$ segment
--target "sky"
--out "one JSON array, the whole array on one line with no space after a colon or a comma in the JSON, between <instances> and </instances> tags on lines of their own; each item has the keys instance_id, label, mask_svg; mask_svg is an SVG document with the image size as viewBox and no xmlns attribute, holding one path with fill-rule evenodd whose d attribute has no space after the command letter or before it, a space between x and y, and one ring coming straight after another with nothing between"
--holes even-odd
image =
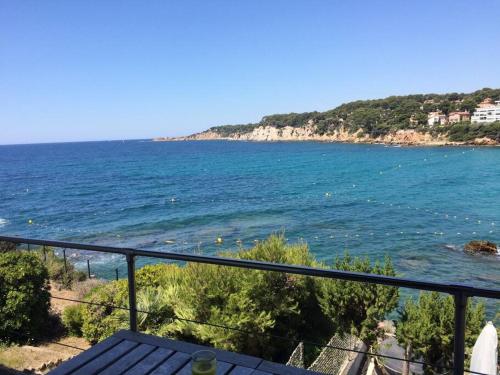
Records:
<instances>
[{"instance_id":1,"label":"sky","mask_svg":"<svg viewBox=\"0 0 500 375\"><path fill-rule=\"evenodd\" d=\"M496 0L343 1L315 0L140 1L84 0L78 1L0 0L0 144L126 139L139 139L190 134L217 125L256 122L267 114L326 110L348 101L414 93L470 92L485 87L500 88L500 2Z\"/></svg>"}]
</instances>

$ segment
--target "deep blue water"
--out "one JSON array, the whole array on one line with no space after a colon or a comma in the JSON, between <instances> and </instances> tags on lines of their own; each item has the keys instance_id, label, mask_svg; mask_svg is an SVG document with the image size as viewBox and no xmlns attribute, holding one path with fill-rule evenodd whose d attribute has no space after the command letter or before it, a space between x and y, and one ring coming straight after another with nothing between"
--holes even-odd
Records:
<instances>
[{"instance_id":1,"label":"deep blue water","mask_svg":"<svg viewBox=\"0 0 500 375\"><path fill-rule=\"evenodd\" d=\"M321 143L172 142L122 141L106 142L0 146L0 233L4 234L136 247L147 249L211 253L221 249L237 249L237 239L246 247L274 232L284 230L289 242L306 241L318 259L328 260L348 249L351 254L380 259L386 254L391 255L400 276L431 280L463 282L477 286L500 287L500 257L464 255L461 248L470 239L486 239L500 243L500 148L427 147L399 148L376 145L356 145ZM117 265L124 269L123 259L92 256L93 271L110 276ZM220 235L225 241L217 246L214 241ZM87 256L75 255L77 260L84 261Z\"/></svg>"}]
</instances>

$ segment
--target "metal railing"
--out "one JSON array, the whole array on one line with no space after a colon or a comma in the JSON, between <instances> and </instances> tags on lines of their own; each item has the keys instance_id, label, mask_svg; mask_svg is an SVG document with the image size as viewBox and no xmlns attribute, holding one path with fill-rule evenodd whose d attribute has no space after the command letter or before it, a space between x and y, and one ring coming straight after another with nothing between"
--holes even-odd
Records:
<instances>
[{"instance_id":1,"label":"metal railing","mask_svg":"<svg viewBox=\"0 0 500 375\"><path fill-rule=\"evenodd\" d=\"M500 290L474 287L462 284L449 283L449 284L379 275L308 267L304 266L281 264L260 261L236 259L202 255L152 251L130 248L116 247L37 239L32 239L8 236L0 236L0 240L17 244L37 245L61 248L91 251L125 255L127 263L127 268L129 308L130 331L137 331L137 311L135 272L135 260L137 256L177 261L193 262L258 270L280 272L308 276L369 283L401 288L405 288L446 293L452 295L455 301L453 375L464 375L466 310L467 302L470 297L478 297L500 299Z\"/></svg>"}]
</instances>

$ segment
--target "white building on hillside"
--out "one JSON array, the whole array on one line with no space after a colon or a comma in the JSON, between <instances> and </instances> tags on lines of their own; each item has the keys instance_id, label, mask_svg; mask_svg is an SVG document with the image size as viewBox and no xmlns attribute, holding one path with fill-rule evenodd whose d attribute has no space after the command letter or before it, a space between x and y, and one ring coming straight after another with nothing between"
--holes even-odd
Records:
<instances>
[{"instance_id":1,"label":"white building on hillside","mask_svg":"<svg viewBox=\"0 0 500 375\"><path fill-rule=\"evenodd\" d=\"M430 112L428 115L428 125L432 127L433 126L437 124L440 125L445 125L447 122L447 116L445 115L440 111L435 111L437 112Z\"/></svg>"},{"instance_id":2,"label":"white building on hillside","mask_svg":"<svg viewBox=\"0 0 500 375\"><path fill-rule=\"evenodd\" d=\"M500 121L500 101L496 101L494 104L491 100L487 101L486 100L482 103L480 103L478 107L473 114L471 118L471 123L490 123L496 121Z\"/></svg>"}]
</instances>

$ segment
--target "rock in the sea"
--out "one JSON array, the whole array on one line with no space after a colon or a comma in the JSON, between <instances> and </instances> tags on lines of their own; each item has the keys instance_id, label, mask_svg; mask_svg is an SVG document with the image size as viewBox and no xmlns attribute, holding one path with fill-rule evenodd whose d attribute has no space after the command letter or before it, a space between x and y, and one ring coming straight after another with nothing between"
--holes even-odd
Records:
<instances>
[{"instance_id":1,"label":"rock in the sea","mask_svg":"<svg viewBox=\"0 0 500 375\"><path fill-rule=\"evenodd\" d=\"M469 242L464 246L465 251L472 252L483 252L492 254L496 254L497 252L497 245L494 243L489 241L481 240L474 240Z\"/></svg>"}]
</instances>

